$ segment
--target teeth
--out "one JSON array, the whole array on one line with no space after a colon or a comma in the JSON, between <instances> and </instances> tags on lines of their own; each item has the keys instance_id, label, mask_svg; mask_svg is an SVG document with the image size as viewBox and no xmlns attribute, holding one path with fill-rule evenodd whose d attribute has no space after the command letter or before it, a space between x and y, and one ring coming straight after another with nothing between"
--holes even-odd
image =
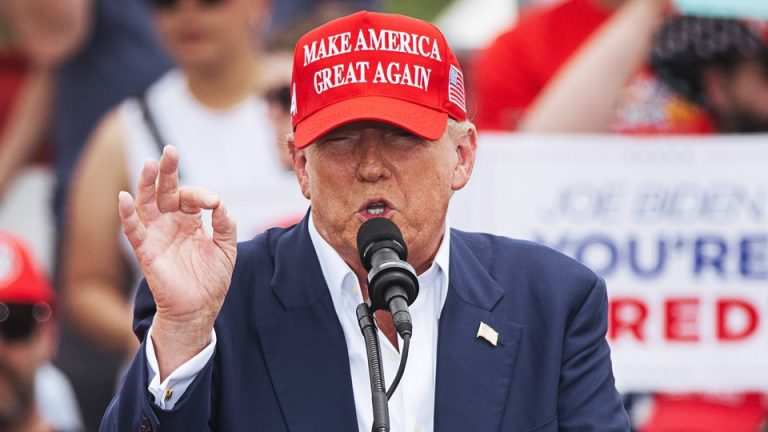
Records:
<instances>
[{"instance_id":1,"label":"teeth","mask_svg":"<svg viewBox=\"0 0 768 432\"><path fill-rule=\"evenodd\" d=\"M387 207L386 203L381 201L373 203L369 204L369 205L366 210L369 214L374 215L380 215L384 213Z\"/></svg>"}]
</instances>

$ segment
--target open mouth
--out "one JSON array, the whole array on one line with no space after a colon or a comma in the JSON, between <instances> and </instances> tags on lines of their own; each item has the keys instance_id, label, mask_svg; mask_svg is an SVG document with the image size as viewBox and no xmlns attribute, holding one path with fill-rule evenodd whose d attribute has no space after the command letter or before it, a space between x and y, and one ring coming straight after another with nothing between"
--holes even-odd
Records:
<instances>
[{"instance_id":1,"label":"open mouth","mask_svg":"<svg viewBox=\"0 0 768 432\"><path fill-rule=\"evenodd\" d=\"M367 206L366 211L370 214L375 216L379 216L383 214L387 208L387 207L386 203L379 201L380 202L371 203L371 204Z\"/></svg>"},{"instance_id":2,"label":"open mouth","mask_svg":"<svg viewBox=\"0 0 768 432\"><path fill-rule=\"evenodd\" d=\"M391 213L392 209L391 205L385 200L381 199L382 200L372 200L368 202L361 207L360 212L361 216L366 219L378 217L387 217L388 214Z\"/></svg>"}]
</instances>

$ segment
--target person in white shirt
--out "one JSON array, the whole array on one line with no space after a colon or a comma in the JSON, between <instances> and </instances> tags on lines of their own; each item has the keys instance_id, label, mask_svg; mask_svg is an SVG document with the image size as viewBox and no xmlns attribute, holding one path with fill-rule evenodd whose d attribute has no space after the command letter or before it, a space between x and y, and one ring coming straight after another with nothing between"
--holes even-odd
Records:
<instances>
[{"instance_id":1,"label":"person in white shirt","mask_svg":"<svg viewBox=\"0 0 768 432\"><path fill-rule=\"evenodd\" d=\"M252 237L276 220L297 215L289 204L269 206L252 199L256 196L269 196L273 187L292 182L292 173L281 161L277 130L286 128L275 121L265 96L276 77L266 75L265 59L260 55L255 27L265 19L268 9L264 0L232 0L210 1L189 0L167 1L150 1L159 33L177 65L149 87L141 96L126 100L105 116L93 133L73 179L61 268L62 298L72 322L83 336L102 352L122 354L127 360L135 354L138 344L131 331L132 297L141 275L131 250L121 233L119 217L110 203L121 190L132 190L138 172L146 158L158 158L164 145L175 145L186 154L183 170L185 181L216 190L230 203L232 212L239 217L241 238ZM302 209L306 202L296 192L293 208ZM110 377L116 384L121 377Z\"/></svg>"}]
</instances>

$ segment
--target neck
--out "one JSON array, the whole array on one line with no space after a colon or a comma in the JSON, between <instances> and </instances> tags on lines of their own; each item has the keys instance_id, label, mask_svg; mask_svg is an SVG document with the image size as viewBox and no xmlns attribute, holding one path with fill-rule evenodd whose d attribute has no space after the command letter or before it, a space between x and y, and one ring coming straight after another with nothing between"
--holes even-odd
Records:
<instances>
[{"instance_id":1,"label":"neck","mask_svg":"<svg viewBox=\"0 0 768 432\"><path fill-rule=\"evenodd\" d=\"M184 71L187 78L190 91L202 104L215 109L226 109L236 105L246 98L261 90L259 77L260 73L257 57L251 53L245 55L232 54L229 62L225 61L211 67L189 68Z\"/></svg>"}]
</instances>

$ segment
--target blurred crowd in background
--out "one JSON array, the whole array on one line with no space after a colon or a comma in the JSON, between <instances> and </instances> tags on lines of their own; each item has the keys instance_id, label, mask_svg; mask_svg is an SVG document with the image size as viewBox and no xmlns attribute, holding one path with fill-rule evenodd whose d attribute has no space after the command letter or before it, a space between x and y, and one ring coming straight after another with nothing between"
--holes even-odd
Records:
<instances>
[{"instance_id":1,"label":"blurred crowd in background","mask_svg":"<svg viewBox=\"0 0 768 432\"><path fill-rule=\"evenodd\" d=\"M167 143L180 149L182 181L220 192L237 218L241 240L263 230L267 221L248 218L248 207L271 182L291 175L284 139L290 128L290 68L294 44L299 35L325 21L362 9L401 13L445 23L448 39L458 47L468 88L468 109L480 132L498 130L543 133L696 134L768 132L768 26L757 20L682 16L670 0L422 1L346 0L0 0L0 208L20 176L32 167L43 167L54 175L45 216L51 225L50 244L33 247L7 227L0 227L0 431L95 431L120 379L120 372L139 345L131 330L132 313L131 296L140 274L120 230L116 207L118 191L132 189L144 159L157 158ZM754 393L734 395L626 395L633 426L640 431L759 431L766 427L768 397ZM454 17L467 9L482 10L501 27ZM475 27L493 36L475 45L452 41Z\"/></svg>"}]
</instances>

